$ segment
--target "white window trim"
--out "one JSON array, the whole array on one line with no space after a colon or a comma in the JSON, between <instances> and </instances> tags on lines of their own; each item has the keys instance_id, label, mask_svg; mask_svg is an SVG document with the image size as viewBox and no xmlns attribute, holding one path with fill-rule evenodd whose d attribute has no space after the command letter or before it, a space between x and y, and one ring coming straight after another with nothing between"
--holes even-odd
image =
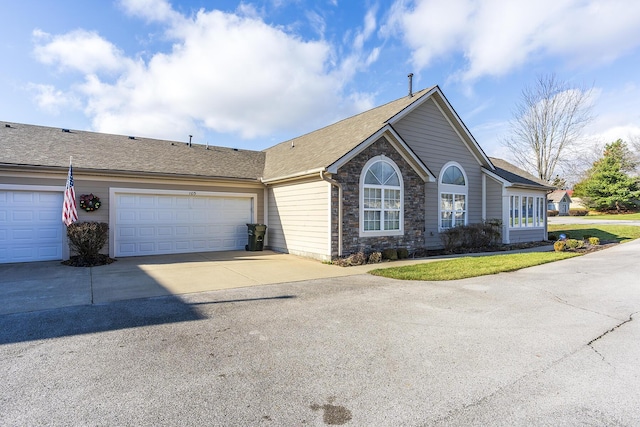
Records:
<instances>
[{"instance_id":1,"label":"white window trim","mask_svg":"<svg viewBox=\"0 0 640 427\"><path fill-rule=\"evenodd\" d=\"M546 227L546 214L548 207L548 202L545 196L542 196L538 193L510 193L508 196L508 227L512 230L538 230ZM523 226L523 220L527 220L527 217L522 215L522 197L533 198L533 221L531 225L526 221ZM518 225L513 224L511 212L511 207L517 197L518 203L516 205L518 209ZM542 204L543 208L540 212L539 204ZM539 215L541 212L542 216Z\"/></svg>"},{"instance_id":2,"label":"white window trim","mask_svg":"<svg viewBox=\"0 0 640 427\"><path fill-rule=\"evenodd\" d=\"M362 169L360 177L359 188L359 237L373 237L396 236L404 235L404 184L402 175L398 167L393 160L383 155L379 155L370 159ZM364 231L364 184L366 173L372 165L379 161L383 161L392 166L398 176L400 184L400 195L399 230L384 230ZM381 227L384 223L384 218L381 218Z\"/></svg>"},{"instance_id":3,"label":"white window trim","mask_svg":"<svg viewBox=\"0 0 640 427\"><path fill-rule=\"evenodd\" d=\"M458 163L454 161L450 161L441 168L438 180L438 198L437 202L438 206L438 223L439 231L441 232L450 228L451 227L443 227L442 222L442 194L452 194L454 199L454 207L455 205L455 195L465 195L465 210L464 225L468 225L468 214L469 210L468 203L469 199L468 194L469 182L464 168ZM443 184L442 181L445 171L451 166L455 166L462 172L465 182L465 186L450 184ZM465 191L460 191L463 187Z\"/></svg>"}]
</instances>

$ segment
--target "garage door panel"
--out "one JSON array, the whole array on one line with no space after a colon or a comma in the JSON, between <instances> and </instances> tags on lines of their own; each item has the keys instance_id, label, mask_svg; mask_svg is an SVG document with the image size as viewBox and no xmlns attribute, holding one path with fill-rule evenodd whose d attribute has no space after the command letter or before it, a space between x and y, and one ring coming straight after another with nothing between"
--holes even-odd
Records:
<instances>
[{"instance_id":1,"label":"garage door panel","mask_svg":"<svg viewBox=\"0 0 640 427\"><path fill-rule=\"evenodd\" d=\"M31 241L35 240L36 236L35 230L31 228L26 229L24 228L14 228L12 235L14 242L19 243L26 241Z\"/></svg>"},{"instance_id":2,"label":"garage door panel","mask_svg":"<svg viewBox=\"0 0 640 427\"><path fill-rule=\"evenodd\" d=\"M243 249L246 243L246 223L252 222L252 200L248 197L200 196L194 197L168 194L154 195L116 194L115 256L126 256ZM120 200L125 200L128 204L123 205Z\"/></svg>"},{"instance_id":3,"label":"garage door panel","mask_svg":"<svg viewBox=\"0 0 640 427\"><path fill-rule=\"evenodd\" d=\"M60 228L41 228L37 229L37 238L40 239L52 240L59 241L61 237Z\"/></svg>"},{"instance_id":4,"label":"garage door panel","mask_svg":"<svg viewBox=\"0 0 640 427\"><path fill-rule=\"evenodd\" d=\"M33 222L34 218L34 212L30 210L22 209L14 209L11 213L12 221L15 223L28 223Z\"/></svg>"},{"instance_id":5,"label":"garage door panel","mask_svg":"<svg viewBox=\"0 0 640 427\"><path fill-rule=\"evenodd\" d=\"M53 222L58 220L61 216L61 209L60 211L48 210L42 210L38 212L38 217L39 221L44 222Z\"/></svg>"},{"instance_id":6,"label":"garage door panel","mask_svg":"<svg viewBox=\"0 0 640 427\"><path fill-rule=\"evenodd\" d=\"M151 222L156 220L156 216L154 211L143 211L145 210L138 212L138 220L144 222Z\"/></svg>"},{"instance_id":7,"label":"garage door panel","mask_svg":"<svg viewBox=\"0 0 640 427\"><path fill-rule=\"evenodd\" d=\"M158 221L163 222L173 221L174 215L174 213L170 211L158 211L157 214Z\"/></svg>"}]
</instances>

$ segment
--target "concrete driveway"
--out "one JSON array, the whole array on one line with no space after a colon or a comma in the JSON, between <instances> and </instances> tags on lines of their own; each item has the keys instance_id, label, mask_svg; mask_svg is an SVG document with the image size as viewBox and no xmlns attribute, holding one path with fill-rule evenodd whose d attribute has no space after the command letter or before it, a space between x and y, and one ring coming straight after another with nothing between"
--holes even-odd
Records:
<instances>
[{"instance_id":1,"label":"concrete driveway","mask_svg":"<svg viewBox=\"0 0 640 427\"><path fill-rule=\"evenodd\" d=\"M242 251L228 251L157 256L122 258L109 265L87 268L67 267L56 261L0 265L0 315L13 313L52 309L70 306L95 304L132 299L184 294L298 281L358 275L386 265L376 264L344 268L301 257L269 251L250 252ZM393 266L435 261L444 257L426 259L395 261ZM529 249L533 251L546 251L554 249L550 246ZM483 256L489 253L481 253L473 256Z\"/></svg>"},{"instance_id":2,"label":"concrete driveway","mask_svg":"<svg viewBox=\"0 0 640 427\"><path fill-rule=\"evenodd\" d=\"M183 294L243 287L358 274L361 270L350 270L295 256L267 251L255 252L230 251L157 256L121 258L111 265L88 268L67 267L56 261L0 265L0 314L58 308L68 306L94 304L131 299Z\"/></svg>"},{"instance_id":3,"label":"concrete driveway","mask_svg":"<svg viewBox=\"0 0 640 427\"><path fill-rule=\"evenodd\" d=\"M406 282L361 275L114 302L0 316L0 425L57 425L224 426L337 425L364 426L555 426L559 425L640 426L640 326L636 318L640 310L640 240L584 256L509 273L448 282Z\"/></svg>"}]
</instances>

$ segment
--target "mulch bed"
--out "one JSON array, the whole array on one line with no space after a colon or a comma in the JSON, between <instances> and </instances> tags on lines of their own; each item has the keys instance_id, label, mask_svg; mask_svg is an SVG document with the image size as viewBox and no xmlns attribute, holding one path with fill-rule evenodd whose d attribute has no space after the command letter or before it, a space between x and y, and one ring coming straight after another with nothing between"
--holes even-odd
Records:
<instances>
[{"instance_id":1,"label":"mulch bed","mask_svg":"<svg viewBox=\"0 0 640 427\"><path fill-rule=\"evenodd\" d=\"M68 260L62 261L62 264L65 265L75 267L91 267L105 265L110 264L116 261L116 260L109 257L107 255L99 254L97 258L89 260L82 258L78 256L73 256Z\"/></svg>"}]
</instances>

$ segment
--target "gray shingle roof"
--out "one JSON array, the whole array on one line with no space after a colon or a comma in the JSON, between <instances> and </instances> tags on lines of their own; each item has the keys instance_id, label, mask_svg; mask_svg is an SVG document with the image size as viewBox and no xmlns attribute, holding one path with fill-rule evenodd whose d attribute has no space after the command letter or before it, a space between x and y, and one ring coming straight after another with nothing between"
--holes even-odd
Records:
<instances>
[{"instance_id":1,"label":"gray shingle roof","mask_svg":"<svg viewBox=\"0 0 640 427\"><path fill-rule=\"evenodd\" d=\"M219 147L210 147L207 151L203 145L193 144L190 148L186 143L136 137L132 140L127 136L72 130L64 132L59 128L10 123L10 127L6 127L7 122L0 122L0 164L13 165L55 167L67 168L69 164L69 157L73 156L73 168L101 171L142 172L161 174L228 178L258 180L262 175L266 153Z\"/></svg>"},{"instance_id":2,"label":"gray shingle roof","mask_svg":"<svg viewBox=\"0 0 640 427\"><path fill-rule=\"evenodd\" d=\"M502 159L490 157L490 160L496 168L493 172L497 175L515 185L545 189L551 189L552 187L547 183L533 175Z\"/></svg>"},{"instance_id":3,"label":"gray shingle roof","mask_svg":"<svg viewBox=\"0 0 640 427\"><path fill-rule=\"evenodd\" d=\"M568 191L559 189L552 192L547 195L547 199L550 201L557 202L555 203L560 202L566 195L569 199L570 202L572 200L571 199L568 195Z\"/></svg>"},{"instance_id":4,"label":"gray shingle roof","mask_svg":"<svg viewBox=\"0 0 640 427\"><path fill-rule=\"evenodd\" d=\"M385 126L391 119L429 92L433 88L428 88L415 93L412 97L407 96L348 118L320 129L269 148L264 151L267 154L263 178L270 179L284 177L307 171L330 166L349 152Z\"/></svg>"}]
</instances>

